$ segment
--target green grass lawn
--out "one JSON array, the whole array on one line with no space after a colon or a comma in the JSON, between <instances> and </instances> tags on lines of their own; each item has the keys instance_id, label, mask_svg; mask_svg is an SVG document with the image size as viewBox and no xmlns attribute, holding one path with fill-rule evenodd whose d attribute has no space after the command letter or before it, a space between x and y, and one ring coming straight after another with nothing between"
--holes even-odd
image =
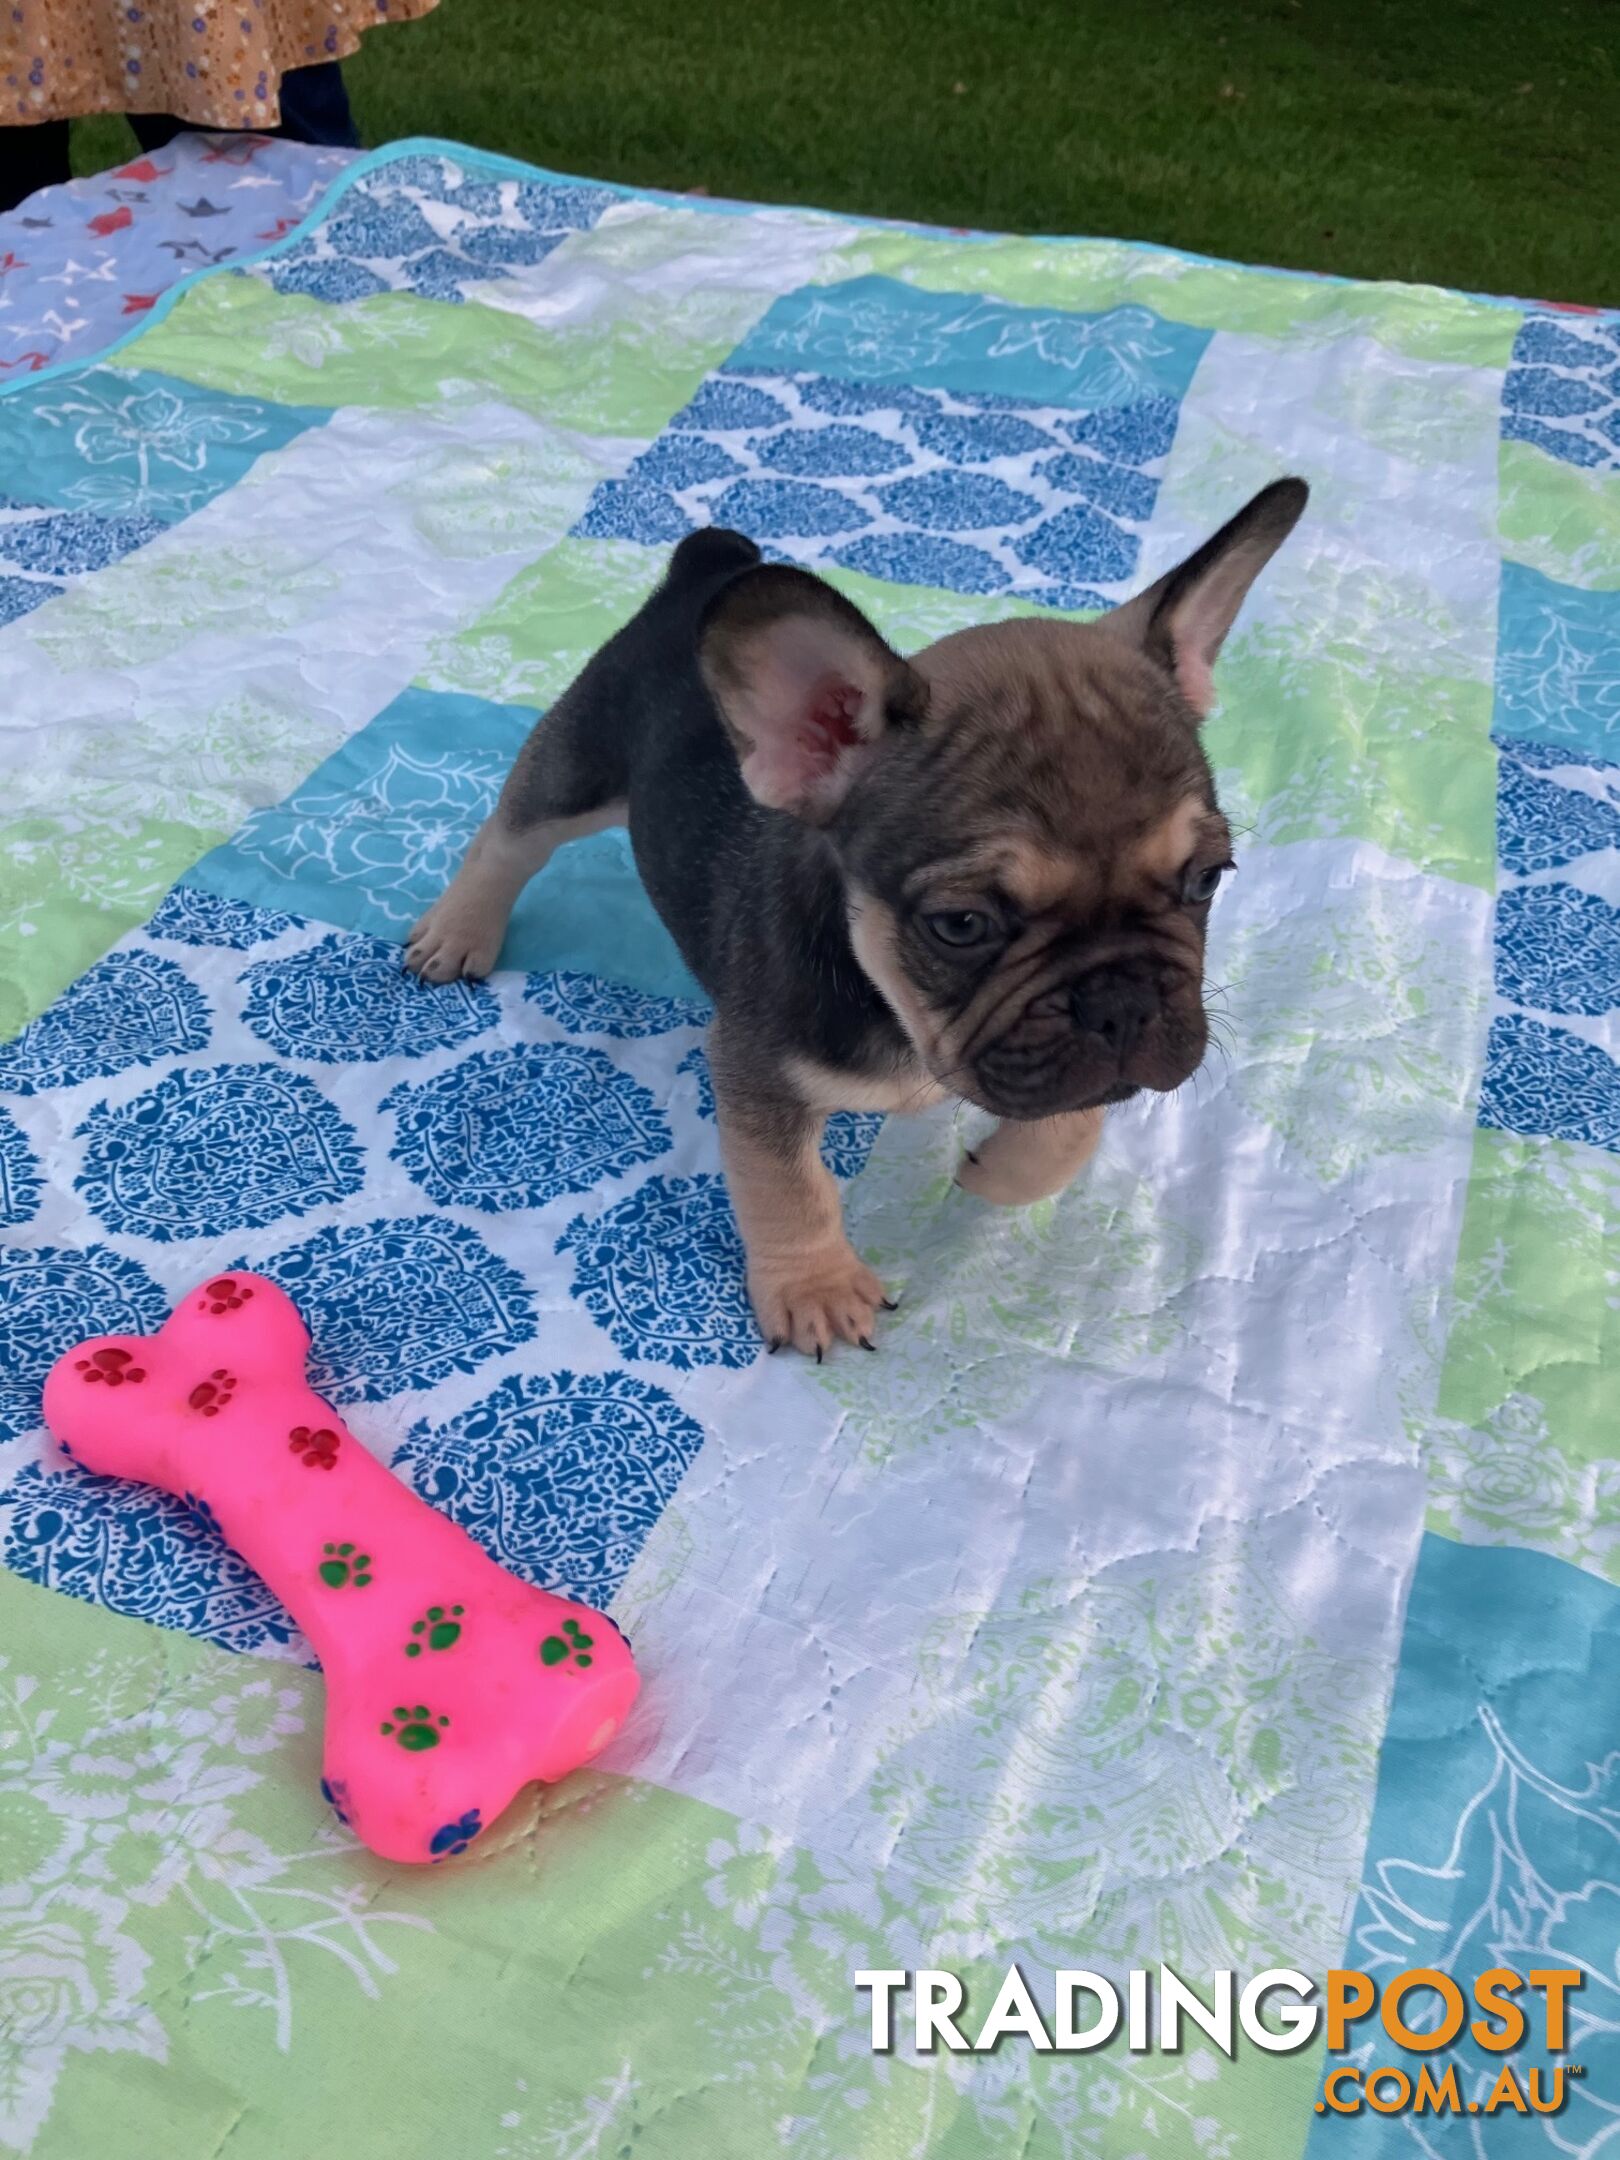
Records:
<instances>
[{"instance_id":1,"label":"green grass lawn","mask_svg":"<svg viewBox=\"0 0 1620 2160\"><path fill-rule=\"evenodd\" d=\"M368 144L414 133L458 138L571 172L657 186L982 227L1145 238L1242 260L1589 302L1620 303L1620 6L1607 0L1123 0L686 0L595 0L588 8L552 8L534 0L448 0L422 23L374 33L348 74ZM81 169L122 155L121 122L81 129Z\"/></svg>"}]
</instances>

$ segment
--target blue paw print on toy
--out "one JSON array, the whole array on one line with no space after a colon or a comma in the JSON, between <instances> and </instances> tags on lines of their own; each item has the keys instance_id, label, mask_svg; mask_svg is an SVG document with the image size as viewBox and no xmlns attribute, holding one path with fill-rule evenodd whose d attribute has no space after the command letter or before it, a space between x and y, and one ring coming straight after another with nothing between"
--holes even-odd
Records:
<instances>
[{"instance_id":1,"label":"blue paw print on toy","mask_svg":"<svg viewBox=\"0 0 1620 2160\"><path fill-rule=\"evenodd\" d=\"M1497 988L1503 996L1519 1004L1553 1012L1598 1016L1620 1006L1620 912L1596 895L1561 881L1512 888L1498 898L1495 935Z\"/></svg>"},{"instance_id":2,"label":"blue paw print on toy","mask_svg":"<svg viewBox=\"0 0 1620 2160\"><path fill-rule=\"evenodd\" d=\"M347 1827L350 1819L346 1807L348 1796L346 1784L342 1780L330 1781L323 1775L319 1782L321 1795L331 1807L339 1822Z\"/></svg>"},{"instance_id":3,"label":"blue paw print on toy","mask_svg":"<svg viewBox=\"0 0 1620 2160\"><path fill-rule=\"evenodd\" d=\"M159 1058L202 1049L209 1040L210 1025L207 1002L176 963L152 952L113 952L94 965L11 1042L0 1048L0 1091L30 1096L40 1091L113 1076Z\"/></svg>"},{"instance_id":4,"label":"blue paw print on toy","mask_svg":"<svg viewBox=\"0 0 1620 2160\"><path fill-rule=\"evenodd\" d=\"M432 987L405 975L398 946L376 937L339 932L302 951L254 964L239 979L247 987L242 1018L258 1037L283 1056L335 1063L418 1057L467 1042L497 1024L500 1010L496 996L485 984L462 981Z\"/></svg>"},{"instance_id":5,"label":"blue paw print on toy","mask_svg":"<svg viewBox=\"0 0 1620 2160\"><path fill-rule=\"evenodd\" d=\"M649 1038L682 1027L704 1027L712 1014L707 1002L674 998L644 991L590 974L566 971L529 976L523 996L570 1033L625 1039Z\"/></svg>"},{"instance_id":6,"label":"blue paw print on toy","mask_svg":"<svg viewBox=\"0 0 1620 2160\"><path fill-rule=\"evenodd\" d=\"M82 1248L0 1246L0 1313L3 1317L5 1355L0 1358L0 1440L11 1440L41 1424L40 1392L50 1368L63 1352L90 1335L150 1333L168 1318L170 1299L137 1262L100 1245Z\"/></svg>"},{"instance_id":7,"label":"blue paw print on toy","mask_svg":"<svg viewBox=\"0 0 1620 2160\"><path fill-rule=\"evenodd\" d=\"M445 1859L463 1853L483 1829L480 1808L474 1807L467 1810L463 1816L442 1826L434 1832L429 1842L429 1851L435 1864Z\"/></svg>"},{"instance_id":8,"label":"blue paw print on toy","mask_svg":"<svg viewBox=\"0 0 1620 2160\"><path fill-rule=\"evenodd\" d=\"M424 1215L327 1228L255 1266L292 1297L312 1334L311 1385L335 1405L384 1399L405 1390L429 1387L455 1373L471 1373L487 1360L535 1338L535 1302L520 1273L488 1248L474 1230L443 1218Z\"/></svg>"},{"instance_id":9,"label":"blue paw print on toy","mask_svg":"<svg viewBox=\"0 0 1620 2160\"><path fill-rule=\"evenodd\" d=\"M350 1197L362 1185L362 1153L355 1134L308 1078L271 1064L176 1069L151 1089L121 1105L98 1104L77 1130L85 1143L82 1172L74 1183L97 1218L111 1230L167 1242L262 1226Z\"/></svg>"},{"instance_id":10,"label":"blue paw print on toy","mask_svg":"<svg viewBox=\"0 0 1620 2160\"><path fill-rule=\"evenodd\" d=\"M597 1217L578 1216L558 1241L556 1250L574 1255L573 1293L624 1355L681 1369L714 1365L738 1368L751 1364L763 1349L744 1285L744 1254L721 1176L707 1172L691 1179L650 1178L631 1195Z\"/></svg>"},{"instance_id":11,"label":"blue paw print on toy","mask_svg":"<svg viewBox=\"0 0 1620 2160\"><path fill-rule=\"evenodd\" d=\"M0 1109L0 1227L18 1226L32 1219L37 1210L44 1183L43 1176L22 1130L5 1110Z\"/></svg>"},{"instance_id":12,"label":"blue paw print on toy","mask_svg":"<svg viewBox=\"0 0 1620 2160\"><path fill-rule=\"evenodd\" d=\"M622 1372L588 1375L511 1374L471 1408L444 1424L425 1419L413 1427L392 1463L418 1493L466 1529L496 1561L526 1580L601 1607L612 1598L703 1442L703 1428L659 1388Z\"/></svg>"},{"instance_id":13,"label":"blue paw print on toy","mask_svg":"<svg viewBox=\"0 0 1620 2160\"><path fill-rule=\"evenodd\" d=\"M672 1135L651 1094L596 1048L554 1043L522 1045L474 1054L428 1082L399 1084L380 1105L396 1116L398 1137L390 1153L434 1202L496 1212L544 1205L565 1193L582 1193L668 1151Z\"/></svg>"},{"instance_id":14,"label":"blue paw print on toy","mask_svg":"<svg viewBox=\"0 0 1620 2160\"><path fill-rule=\"evenodd\" d=\"M233 1652L251 1652L296 1640L296 1630L284 1608L262 1581L185 1502L124 1479L94 1476L71 1465L49 1473L35 1462L26 1466L0 1495L4 1563L28 1580L135 1619L208 1639Z\"/></svg>"},{"instance_id":15,"label":"blue paw print on toy","mask_svg":"<svg viewBox=\"0 0 1620 2160\"><path fill-rule=\"evenodd\" d=\"M146 926L146 936L196 947L245 951L301 925L301 918L218 895L199 887L178 884L169 892Z\"/></svg>"},{"instance_id":16,"label":"blue paw print on toy","mask_svg":"<svg viewBox=\"0 0 1620 2160\"><path fill-rule=\"evenodd\" d=\"M837 1112L827 1118L820 1151L823 1162L840 1179L853 1178L863 1168L884 1122L882 1112ZM676 1067L677 1074L691 1074L697 1087L697 1113L703 1119L714 1119L716 1111L712 1077L704 1050L699 1046L689 1051Z\"/></svg>"}]
</instances>

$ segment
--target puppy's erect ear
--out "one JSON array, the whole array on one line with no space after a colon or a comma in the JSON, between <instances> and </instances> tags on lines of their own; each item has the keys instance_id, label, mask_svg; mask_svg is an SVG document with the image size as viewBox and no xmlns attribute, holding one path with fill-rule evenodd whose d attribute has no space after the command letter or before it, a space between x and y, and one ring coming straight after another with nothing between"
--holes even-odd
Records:
<instances>
[{"instance_id":1,"label":"puppy's erect ear","mask_svg":"<svg viewBox=\"0 0 1620 2160\"><path fill-rule=\"evenodd\" d=\"M1100 620L1096 627L1132 643L1170 671L1188 704L1203 718L1214 704L1213 664L1255 578L1292 530L1306 506L1309 490L1303 479L1285 478L1267 486L1196 552L1171 572Z\"/></svg>"},{"instance_id":2,"label":"puppy's erect ear","mask_svg":"<svg viewBox=\"0 0 1620 2160\"><path fill-rule=\"evenodd\" d=\"M887 728L919 717L927 699L923 683L852 604L814 575L789 566L765 565L742 574L726 586L706 614L699 635L699 665L738 755L742 779L757 801L814 823L824 822L836 810Z\"/></svg>"}]
</instances>

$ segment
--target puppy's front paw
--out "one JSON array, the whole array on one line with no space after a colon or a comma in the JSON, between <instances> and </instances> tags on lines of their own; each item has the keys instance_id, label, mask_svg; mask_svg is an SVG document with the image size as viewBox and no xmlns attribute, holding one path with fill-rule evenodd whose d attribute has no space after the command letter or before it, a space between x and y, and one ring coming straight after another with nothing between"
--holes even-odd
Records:
<instances>
[{"instance_id":1,"label":"puppy's front paw","mask_svg":"<svg viewBox=\"0 0 1620 2160\"><path fill-rule=\"evenodd\" d=\"M993 1151L993 1135L978 1152L965 1155L956 1172L955 1182L960 1189L992 1205L1003 1207L1021 1207L1045 1196L1039 1189L1030 1191L1027 1171Z\"/></svg>"},{"instance_id":2,"label":"puppy's front paw","mask_svg":"<svg viewBox=\"0 0 1620 2160\"><path fill-rule=\"evenodd\" d=\"M1022 1207L1062 1191L1094 1153L1102 1128L1102 1110L1089 1110L1029 1123L1005 1122L990 1132L975 1152L965 1156L954 1179L960 1188L995 1206Z\"/></svg>"},{"instance_id":3,"label":"puppy's front paw","mask_svg":"<svg viewBox=\"0 0 1620 2160\"><path fill-rule=\"evenodd\" d=\"M462 977L482 979L493 969L506 928L505 914L493 918L491 911L469 900L452 886L413 927L406 941L405 967L427 983L444 984Z\"/></svg>"},{"instance_id":4,"label":"puppy's front paw","mask_svg":"<svg viewBox=\"0 0 1620 2160\"><path fill-rule=\"evenodd\" d=\"M788 1345L820 1361L836 1340L871 1348L878 1310L888 1304L883 1284L845 1241L775 1262L750 1263L748 1275L749 1294L761 1329L772 1350Z\"/></svg>"}]
</instances>

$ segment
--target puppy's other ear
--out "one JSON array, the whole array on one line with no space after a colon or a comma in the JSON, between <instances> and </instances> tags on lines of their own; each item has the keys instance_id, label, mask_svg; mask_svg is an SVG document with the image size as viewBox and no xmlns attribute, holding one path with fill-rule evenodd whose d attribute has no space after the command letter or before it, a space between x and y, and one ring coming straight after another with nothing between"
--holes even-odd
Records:
<instances>
[{"instance_id":1,"label":"puppy's other ear","mask_svg":"<svg viewBox=\"0 0 1620 2160\"><path fill-rule=\"evenodd\" d=\"M919 717L927 700L924 684L853 605L817 577L788 565L765 565L742 574L726 586L706 614L699 633L699 665L738 755L742 778L756 801L820 824L835 812L887 728Z\"/></svg>"},{"instance_id":2,"label":"puppy's other ear","mask_svg":"<svg viewBox=\"0 0 1620 2160\"><path fill-rule=\"evenodd\" d=\"M1132 643L1170 671L1188 704L1203 718L1214 704L1213 664L1254 580L1292 530L1306 506L1309 490L1303 479L1289 477L1268 485L1195 553L1154 584L1100 619L1097 628Z\"/></svg>"}]
</instances>

